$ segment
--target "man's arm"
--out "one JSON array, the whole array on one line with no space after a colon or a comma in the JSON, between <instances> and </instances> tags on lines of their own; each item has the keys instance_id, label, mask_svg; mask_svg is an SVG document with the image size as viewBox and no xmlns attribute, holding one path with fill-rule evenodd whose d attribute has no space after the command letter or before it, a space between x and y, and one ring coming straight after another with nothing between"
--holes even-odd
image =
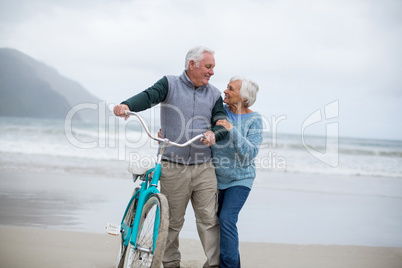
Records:
<instances>
[{"instance_id":1,"label":"man's arm","mask_svg":"<svg viewBox=\"0 0 402 268\"><path fill-rule=\"evenodd\" d=\"M140 93L132 97L121 103L127 105L131 111L138 112L145 110L152 107L152 106L156 105L165 100L168 92L168 81L166 77L164 77L157 81L154 85Z\"/></svg>"},{"instance_id":2,"label":"man's arm","mask_svg":"<svg viewBox=\"0 0 402 268\"><path fill-rule=\"evenodd\" d=\"M227 119L225 108L224 109L222 97L218 97L220 98L216 101L214 108L213 106L211 121L212 127L212 131L214 132L215 136L215 140L218 141L222 140L227 135L228 131L223 126L217 125L216 124L217 121L221 119Z\"/></svg>"},{"instance_id":3,"label":"man's arm","mask_svg":"<svg viewBox=\"0 0 402 268\"><path fill-rule=\"evenodd\" d=\"M136 95L121 103L121 104L114 107L113 111L116 116L125 117L126 120L129 116L125 115L125 111L128 110L137 112L145 110L165 100L168 92L168 81L166 77L164 77L158 81L151 87Z\"/></svg>"}]
</instances>

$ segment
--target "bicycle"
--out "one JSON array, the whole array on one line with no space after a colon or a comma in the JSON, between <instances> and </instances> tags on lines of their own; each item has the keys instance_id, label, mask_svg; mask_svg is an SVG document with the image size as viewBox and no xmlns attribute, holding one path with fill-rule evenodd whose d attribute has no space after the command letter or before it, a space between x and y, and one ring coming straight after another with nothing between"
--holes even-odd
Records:
<instances>
[{"instance_id":1,"label":"bicycle","mask_svg":"<svg viewBox=\"0 0 402 268\"><path fill-rule=\"evenodd\" d=\"M169 221L169 209L166 197L160 193L157 187L161 174L161 168L162 156L167 146L170 145L180 147L185 147L198 140L206 137L202 133L182 144L180 144L161 138L152 136L149 130L141 116L134 112L126 111L126 115L133 115L137 117L150 138L157 141L162 145L154 167L150 169L144 168L139 165L130 165L129 172L132 173L134 184L138 179L142 180L140 187L135 188L126 208L120 225L109 223L106 227L106 232L112 235L121 235L120 248L116 266L118 268L150 267L155 268L161 265L165 249L168 231Z\"/></svg>"}]
</instances>

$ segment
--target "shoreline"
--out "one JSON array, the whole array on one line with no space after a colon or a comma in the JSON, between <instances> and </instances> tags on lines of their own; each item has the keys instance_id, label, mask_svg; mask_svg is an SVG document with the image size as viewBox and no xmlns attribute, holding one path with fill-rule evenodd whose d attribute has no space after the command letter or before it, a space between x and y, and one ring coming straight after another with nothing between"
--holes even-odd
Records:
<instances>
[{"instance_id":1,"label":"shoreline","mask_svg":"<svg viewBox=\"0 0 402 268\"><path fill-rule=\"evenodd\" d=\"M107 268L114 267L117 255L119 238L105 234L98 234L27 227L20 227L0 225L0 263L3 268L24 267L28 262L33 267L49 268L54 267L79 267L84 268L88 267ZM290 267L323 268L397 268L402 266L402 248L354 246L322 245L295 245L247 242L240 242L240 249L242 267L265 267L280 268ZM202 267L205 259L199 240L191 239L180 239L180 248L182 255L181 267L186 268Z\"/></svg>"}]
</instances>

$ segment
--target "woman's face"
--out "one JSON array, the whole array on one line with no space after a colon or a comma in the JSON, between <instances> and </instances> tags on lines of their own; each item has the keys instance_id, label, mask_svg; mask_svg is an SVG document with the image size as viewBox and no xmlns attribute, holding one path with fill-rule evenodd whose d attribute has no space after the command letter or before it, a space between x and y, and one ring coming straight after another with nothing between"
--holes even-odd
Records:
<instances>
[{"instance_id":1,"label":"woman's face","mask_svg":"<svg viewBox=\"0 0 402 268\"><path fill-rule=\"evenodd\" d=\"M240 95L241 80L236 80L236 81L230 82L229 83L226 90L224 92L225 96L224 99L224 103L229 104L239 104L237 103L242 102L243 98Z\"/></svg>"}]
</instances>

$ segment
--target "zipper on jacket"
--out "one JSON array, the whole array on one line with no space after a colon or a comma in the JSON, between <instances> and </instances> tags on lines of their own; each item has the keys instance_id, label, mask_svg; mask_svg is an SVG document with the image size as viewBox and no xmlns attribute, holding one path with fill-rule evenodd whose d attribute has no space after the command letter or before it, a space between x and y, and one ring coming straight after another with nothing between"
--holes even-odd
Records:
<instances>
[{"instance_id":1,"label":"zipper on jacket","mask_svg":"<svg viewBox=\"0 0 402 268\"><path fill-rule=\"evenodd\" d=\"M196 97L197 89L194 89L193 98L193 114L191 119L190 119L192 123L191 126L191 135L189 135L189 138L192 138L194 133L193 130L195 128L193 128L195 112L196 101ZM190 160L192 149L192 145L190 145L189 148L189 157L188 155L189 162L191 159ZM196 159L192 160L195 161L195 160Z\"/></svg>"}]
</instances>

